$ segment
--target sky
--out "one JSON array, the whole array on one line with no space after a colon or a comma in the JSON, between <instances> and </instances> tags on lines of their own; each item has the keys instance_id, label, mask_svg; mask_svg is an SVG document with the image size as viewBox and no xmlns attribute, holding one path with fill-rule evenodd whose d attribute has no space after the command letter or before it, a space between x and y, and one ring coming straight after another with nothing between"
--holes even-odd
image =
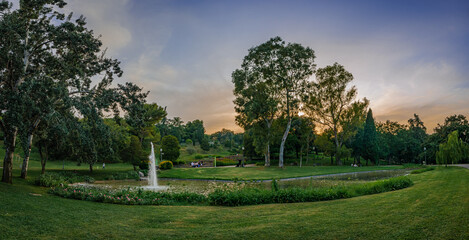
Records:
<instances>
[{"instance_id":1,"label":"sky","mask_svg":"<svg viewBox=\"0 0 469 240\"><path fill-rule=\"evenodd\" d=\"M69 0L65 12L73 11L76 16L83 14L86 18L89 26L102 40L107 49L107 56L120 59L124 74L116 83L131 81L149 91L148 101L167 107L168 117L181 117L185 122L197 119L203 120L208 134L225 128L237 131L242 131L235 123L234 99L231 73L240 66L249 49L278 36L289 42L299 43L315 50L317 67L323 67L338 62L355 77L352 83L358 88L359 98L368 98L375 117L379 121L391 120L405 123L415 113L419 115L430 132L449 115L463 114L469 117L469 1L394 0L390 1L373 0L367 1L301 1L215 0L211 1L153 0Z\"/></svg>"}]
</instances>

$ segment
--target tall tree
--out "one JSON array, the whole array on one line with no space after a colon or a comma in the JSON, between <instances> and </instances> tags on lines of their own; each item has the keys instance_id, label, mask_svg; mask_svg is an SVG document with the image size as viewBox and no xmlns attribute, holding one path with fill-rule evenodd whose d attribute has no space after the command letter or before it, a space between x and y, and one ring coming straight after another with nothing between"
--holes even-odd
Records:
<instances>
[{"instance_id":1,"label":"tall tree","mask_svg":"<svg viewBox=\"0 0 469 240\"><path fill-rule=\"evenodd\" d=\"M283 167L285 142L290 131L292 116L298 112L300 100L305 86L310 76L314 73L315 67L314 61L315 55L313 50L296 43L285 43L280 37L276 37L256 47L249 49L249 54L243 59L242 69L237 70L239 76L249 80L251 78L256 79L256 82L264 82L268 90L268 94L275 97L271 99L273 106L275 103L275 110L277 109L289 119L281 141L279 156L279 167ZM244 87L247 85L239 84L240 86ZM235 86L235 96L237 89ZM252 85L257 86L257 84Z\"/></svg>"},{"instance_id":2,"label":"tall tree","mask_svg":"<svg viewBox=\"0 0 469 240\"><path fill-rule=\"evenodd\" d=\"M1 116L0 125L5 135L5 141L6 153L4 163L2 181L12 183L12 159L20 126L22 122L21 116L30 109L22 101L25 92L30 91L25 86L27 82L34 81L39 84L53 81L70 95L77 94L81 95L91 91L92 78L100 73L104 77L95 90L107 87L115 75L120 76L122 73L117 60L105 58L101 50L102 42L86 27L85 17L80 17L73 20L71 14L66 16L58 11L65 6L65 2L60 0L27 1L21 0L18 9L12 11L12 5L6 1L2 1L0 5L0 111Z\"/></svg>"},{"instance_id":3,"label":"tall tree","mask_svg":"<svg viewBox=\"0 0 469 240\"><path fill-rule=\"evenodd\" d=\"M342 65L335 63L333 65L318 69L316 73L317 82L310 84L308 94L305 98L305 110L318 124L331 129L334 137L336 152L338 153L342 146L345 140L354 135L357 130L357 125L360 124L365 115L365 111L369 103L365 98L361 101L355 101L357 94L357 90L355 86L347 89L347 85L353 80L353 75L344 69ZM338 154L336 154L336 164L341 165L342 163Z\"/></svg>"},{"instance_id":4,"label":"tall tree","mask_svg":"<svg viewBox=\"0 0 469 240\"><path fill-rule=\"evenodd\" d=\"M378 158L379 151L378 146L378 141L375 123L374 120L371 109L369 109L367 115L364 127L363 134L363 153L362 157L366 160L366 165L368 165L368 161L371 160L375 165Z\"/></svg>"}]
</instances>

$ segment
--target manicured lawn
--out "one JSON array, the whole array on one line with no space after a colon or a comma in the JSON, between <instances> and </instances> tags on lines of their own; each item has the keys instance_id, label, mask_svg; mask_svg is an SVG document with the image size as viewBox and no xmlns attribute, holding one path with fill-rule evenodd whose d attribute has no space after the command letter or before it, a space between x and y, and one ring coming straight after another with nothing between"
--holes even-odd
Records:
<instances>
[{"instance_id":1,"label":"manicured lawn","mask_svg":"<svg viewBox=\"0 0 469 240\"><path fill-rule=\"evenodd\" d=\"M26 181L16 178L13 185L0 183L0 231L2 239L58 238L77 239L136 239L140 238L171 239L361 239L469 239L469 170L455 167L440 167L433 171L410 175L415 185L409 188L397 191L333 201L291 204L275 204L240 207L181 206L125 206L66 199L47 194L47 189L29 185Z\"/></svg>"},{"instance_id":2,"label":"manicured lawn","mask_svg":"<svg viewBox=\"0 0 469 240\"><path fill-rule=\"evenodd\" d=\"M277 178L275 179L310 176L339 173L382 170L401 169L403 166L379 166L361 167L339 166L320 166L316 167L310 166L299 167L295 166L296 167L287 167L283 169L276 167L252 167L238 168L230 167L208 168L176 168L169 170L162 171L158 176L161 178L172 178L195 179L217 179L230 180L234 179L253 180L263 180Z\"/></svg>"}]
</instances>

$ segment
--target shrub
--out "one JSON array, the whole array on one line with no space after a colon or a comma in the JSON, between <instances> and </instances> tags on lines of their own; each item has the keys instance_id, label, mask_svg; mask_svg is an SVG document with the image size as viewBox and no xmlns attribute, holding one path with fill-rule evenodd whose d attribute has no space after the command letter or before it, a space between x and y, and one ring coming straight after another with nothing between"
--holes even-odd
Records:
<instances>
[{"instance_id":1,"label":"shrub","mask_svg":"<svg viewBox=\"0 0 469 240\"><path fill-rule=\"evenodd\" d=\"M424 167L426 168L418 169L411 171L411 174L417 174L425 172L434 170L436 168L432 167Z\"/></svg>"},{"instance_id":2,"label":"shrub","mask_svg":"<svg viewBox=\"0 0 469 240\"><path fill-rule=\"evenodd\" d=\"M217 157L217 166L224 166L237 165L238 163L238 161L236 160L226 158L222 158L218 159Z\"/></svg>"},{"instance_id":3,"label":"shrub","mask_svg":"<svg viewBox=\"0 0 469 240\"><path fill-rule=\"evenodd\" d=\"M179 158L180 154L180 146L178 140L175 136L169 135L162 137L162 144L161 148L162 148L164 154L164 158L170 161L174 161Z\"/></svg>"},{"instance_id":4,"label":"shrub","mask_svg":"<svg viewBox=\"0 0 469 240\"><path fill-rule=\"evenodd\" d=\"M185 161L181 160L178 159L178 160L173 161L173 164L176 165L184 165L185 163Z\"/></svg>"},{"instance_id":5,"label":"shrub","mask_svg":"<svg viewBox=\"0 0 469 240\"><path fill-rule=\"evenodd\" d=\"M37 178L34 180L34 184L39 186L50 187L64 185L66 185L70 183L83 182L93 183L95 180L91 177L86 175L82 176L76 173L68 171L63 171L65 172L48 172L44 174L42 174Z\"/></svg>"},{"instance_id":6,"label":"shrub","mask_svg":"<svg viewBox=\"0 0 469 240\"><path fill-rule=\"evenodd\" d=\"M354 197L354 196L358 196L396 190L411 186L414 183L407 177L397 177L360 185L348 186L350 187L339 186L327 188L303 189L299 188L279 189L273 185L275 185L275 181L272 182L272 191L253 188L246 188L238 190L222 190L218 189L210 194L208 195L210 205L232 206L253 205L258 204L281 203L304 202L320 201Z\"/></svg>"},{"instance_id":7,"label":"shrub","mask_svg":"<svg viewBox=\"0 0 469 240\"><path fill-rule=\"evenodd\" d=\"M105 180L121 180L132 179L139 180L140 178L138 172L134 171L129 171L127 172L118 172L111 175L105 177Z\"/></svg>"},{"instance_id":8,"label":"shrub","mask_svg":"<svg viewBox=\"0 0 469 240\"><path fill-rule=\"evenodd\" d=\"M197 154L196 156L195 154L195 159L197 160L202 159L205 157L202 155Z\"/></svg>"},{"instance_id":9,"label":"shrub","mask_svg":"<svg viewBox=\"0 0 469 240\"><path fill-rule=\"evenodd\" d=\"M256 162L255 165L258 166L263 166L266 164L263 162Z\"/></svg>"},{"instance_id":10,"label":"shrub","mask_svg":"<svg viewBox=\"0 0 469 240\"><path fill-rule=\"evenodd\" d=\"M196 151L195 149L191 147L187 147L186 150L186 152L190 155L192 155L197 152Z\"/></svg>"},{"instance_id":11,"label":"shrub","mask_svg":"<svg viewBox=\"0 0 469 240\"><path fill-rule=\"evenodd\" d=\"M159 169L164 170L172 169L173 165L174 164L170 161L163 161L159 163Z\"/></svg>"}]
</instances>

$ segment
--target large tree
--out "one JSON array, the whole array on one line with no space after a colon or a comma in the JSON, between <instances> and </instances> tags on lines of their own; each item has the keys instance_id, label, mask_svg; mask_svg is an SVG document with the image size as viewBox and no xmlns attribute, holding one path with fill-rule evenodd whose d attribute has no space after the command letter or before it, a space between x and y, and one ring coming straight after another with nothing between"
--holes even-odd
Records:
<instances>
[{"instance_id":1,"label":"large tree","mask_svg":"<svg viewBox=\"0 0 469 240\"><path fill-rule=\"evenodd\" d=\"M19 129L23 123L22 118L29 109L27 104L22 101L24 94L32 90L25 87L29 81L38 85L52 81L69 95L76 94L80 97L94 91L104 90L112 81L115 75L120 76L122 73L117 60L105 58L101 49L102 43L94 34L92 30L87 29L84 17L73 19L71 14L67 16L57 11L65 5L64 0L53 0L29 1L21 0L18 9L12 11L12 5L6 1L0 2L0 112L1 116L0 125L5 135L5 143L6 152L4 162L2 181L12 183L12 160ZM96 88L92 88L92 78L100 73L103 78ZM37 121L32 121L33 129ZM51 108L48 104L45 108Z\"/></svg>"},{"instance_id":2,"label":"large tree","mask_svg":"<svg viewBox=\"0 0 469 240\"><path fill-rule=\"evenodd\" d=\"M255 88L264 88L269 97L269 111L267 111L269 115L281 114L286 116L288 120L280 145L279 160L279 167L283 167L285 142L290 131L292 116L297 113L300 105L300 99L307 81L314 72L315 68L314 60L315 56L314 51L308 47L304 47L297 43L286 43L279 37L275 37L264 43L250 49L248 55L244 58L241 69L236 70L233 75L233 81L235 84L235 95L241 90L246 89L250 91L250 95L255 92ZM250 101L250 98L243 96L245 101ZM264 82L265 86L259 86L259 84ZM238 103L235 101L236 106L243 106ZM238 81L243 82L236 86Z\"/></svg>"},{"instance_id":3,"label":"large tree","mask_svg":"<svg viewBox=\"0 0 469 240\"><path fill-rule=\"evenodd\" d=\"M347 71L342 65L335 63L333 65L318 69L316 73L316 81L310 84L308 93L305 99L304 107L306 112L319 124L332 130L334 140L336 149L336 164L341 165L340 155L338 154L345 140L354 135L357 130L357 126L363 121L369 101L365 99L361 101L355 101L357 94L357 90L355 85L348 89L348 85L353 79L353 75Z\"/></svg>"},{"instance_id":4,"label":"large tree","mask_svg":"<svg viewBox=\"0 0 469 240\"><path fill-rule=\"evenodd\" d=\"M378 157L379 151L378 140L375 123L374 120L371 109L369 109L367 115L363 131L363 153L362 157L366 160L367 166L370 159L375 165L377 161L379 156Z\"/></svg>"}]
</instances>

